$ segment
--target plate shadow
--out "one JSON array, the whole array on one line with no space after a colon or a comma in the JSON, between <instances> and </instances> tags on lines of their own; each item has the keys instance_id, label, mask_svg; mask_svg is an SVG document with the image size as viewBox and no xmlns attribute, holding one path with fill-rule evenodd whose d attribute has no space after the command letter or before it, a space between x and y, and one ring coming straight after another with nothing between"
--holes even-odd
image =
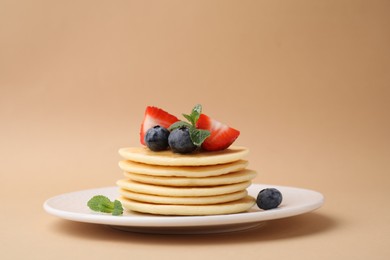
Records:
<instances>
[{"instance_id":1,"label":"plate shadow","mask_svg":"<svg viewBox=\"0 0 390 260\"><path fill-rule=\"evenodd\" d=\"M95 224L75 222L61 219L53 222L49 228L54 232L62 233L67 236L76 237L80 239L107 241L114 241L120 243L140 243L175 244L187 245L192 244L209 244L248 243L254 242L276 240L287 239L297 237L314 235L320 233L327 232L341 224L330 216L313 212L292 217L268 221L259 227L244 231L210 234L182 234L178 235L166 234L149 234L121 231L108 226Z\"/></svg>"}]
</instances>

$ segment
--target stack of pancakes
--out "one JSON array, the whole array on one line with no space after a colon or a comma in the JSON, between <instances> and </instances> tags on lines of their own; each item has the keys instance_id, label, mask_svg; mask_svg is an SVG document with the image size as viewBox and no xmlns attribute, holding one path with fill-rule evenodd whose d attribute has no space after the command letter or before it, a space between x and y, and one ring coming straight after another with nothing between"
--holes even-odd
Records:
<instances>
[{"instance_id":1,"label":"stack of pancakes","mask_svg":"<svg viewBox=\"0 0 390 260\"><path fill-rule=\"evenodd\" d=\"M138 212L165 215L208 215L237 213L247 211L255 204L255 199L249 196L246 189L251 185L251 181L256 175L255 171L246 169L248 162L242 159L248 154L248 149L241 147L231 147L225 150L216 152L199 152L186 155L173 153L169 150L160 152L154 152L145 147L137 147L133 148L121 148L118 153L126 160L119 161L119 166L124 172L126 178L117 181L121 197L119 199L125 209Z\"/></svg>"}]
</instances>

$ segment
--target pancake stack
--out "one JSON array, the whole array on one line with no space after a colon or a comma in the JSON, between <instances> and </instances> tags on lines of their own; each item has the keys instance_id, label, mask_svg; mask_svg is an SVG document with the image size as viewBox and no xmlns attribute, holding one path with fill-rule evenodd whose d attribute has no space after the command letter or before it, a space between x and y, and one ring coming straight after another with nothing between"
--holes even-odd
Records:
<instances>
[{"instance_id":1,"label":"pancake stack","mask_svg":"<svg viewBox=\"0 0 390 260\"><path fill-rule=\"evenodd\" d=\"M255 171L247 169L248 161L242 159L250 152L244 147L233 146L228 149L216 152L198 152L190 154L176 154L169 150L158 152L154 152L145 147L121 148L118 153L125 159L119 162L119 166L124 172L125 178L117 181L120 195L119 199L126 210L159 215L212 215L237 213L247 211L255 204L255 199L249 196L246 189L251 185L251 181L256 175Z\"/></svg>"}]
</instances>

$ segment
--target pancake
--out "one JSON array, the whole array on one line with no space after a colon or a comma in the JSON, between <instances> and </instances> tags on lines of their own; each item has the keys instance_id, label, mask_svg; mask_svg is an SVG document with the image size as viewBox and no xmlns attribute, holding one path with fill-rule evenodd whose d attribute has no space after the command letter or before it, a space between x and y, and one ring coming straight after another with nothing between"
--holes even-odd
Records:
<instances>
[{"instance_id":1,"label":"pancake","mask_svg":"<svg viewBox=\"0 0 390 260\"><path fill-rule=\"evenodd\" d=\"M157 152L152 151L146 147L138 147L120 148L119 153L124 159L137 162L154 165L181 166L196 166L211 165L224 164L240 160L250 152L247 148L238 146L232 146L227 149L221 151L209 152L201 151L203 152L196 152L189 154L182 154L174 153L170 150L168 150Z\"/></svg>"},{"instance_id":2,"label":"pancake","mask_svg":"<svg viewBox=\"0 0 390 260\"><path fill-rule=\"evenodd\" d=\"M117 184L120 188L134 192L147 194L154 195L164 196L181 197L193 197L212 196L231 193L243 190L250 186L251 182L249 181L238 183L225 185L205 187L176 187L160 186L148 184L141 183L133 181L127 179L117 180Z\"/></svg>"},{"instance_id":3,"label":"pancake","mask_svg":"<svg viewBox=\"0 0 390 260\"><path fill-rule=\"evenodd\" d=\"M128 172L139 174L158 176L168 176L191 177L204 177L221 175L229 173L238 171L244 169L248 166L248 161L240 160L233 162L225 164L221 164L204 166L195 167L191 166L172 166L150 165L142 163L135 162L128 160L123 160L119 162L119 166L123 171Z\"/></svg>"},{"instance_id":4,"label":"pancake","mask_svg":"<svg viewBox=\"0 0 390 260\"><path fill-rule=\"evenodd\" d=\"M130 210L144 213L164 215L183 215L192 216L209 215L230 214L243 212L249 210L255 203L255 199L249 196L247 196L241 199L229 202L219 204L205 205L169 205L153 204L136 201L128 199L121 197L119 199L126 210Z\"/></svg>"},{"instance_id":5,"label":"pancake","mask_svg":"<svg viewBox=\"0 0 390 260\"><path fill-rule=\"evenodd\" d=\"M232 193L213 196L193 197L180 197L160 196L138 193L137 193L122 189L120 189L119 192L123 197L132 200L149 203L158 204L165 204L188 205L199 205L214 204L223 203L227 202L241 199L247 196L248 192L244 190Z\"/></svg>"},{"instance_id":6,"label":"pancake","mask_svg":"<svg viewBox=\"0 0 390 260\"><path fill-rule=\"evenodd\" d=\"M124 172L124 176L131 180L143 183L156 185L171 186L182 186L186 187L203 186L210 186L223 185L243 182L252 180L256 176L256 172L251 170L246 169L240 171L216 176L208 177L202 177L198 178L194 177L182 177L160 176L153 176L128 172Z\"/></svg>"}]
</instances>

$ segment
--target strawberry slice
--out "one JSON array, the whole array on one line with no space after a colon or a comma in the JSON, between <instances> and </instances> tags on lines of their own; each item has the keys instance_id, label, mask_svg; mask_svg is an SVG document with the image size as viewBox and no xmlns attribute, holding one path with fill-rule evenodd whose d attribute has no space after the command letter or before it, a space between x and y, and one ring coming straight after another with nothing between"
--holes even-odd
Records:
<instances>
[{"instance_id":1,"label":"strawberry slice","mask_svg":"<svg viewBox=\"0 0 390 260\"><path fill-rule=\"evenodd\" d=\"M216 151L225 149L229 147L238 137L240 133L239 131L224 124L204 114L201 114L197 122L196 127L199 129L209 130L211 134L202 144L202 149L209 151Z\"/></svg>"},{"instance_id":2,"label":"strawberry slice","mask_svg":"<svg viewBox=\"0 0 390 260\"><path fill-rule=\"evenodd\" d=\"M165 111L159 108L151 106L148 106L145 111L144 119L141 125L140 134L140 140L141 144L145 145L144 137L148 129L157 125L167 128L172 124L180 120L176 117L177 116L172 115Z\"/></svg>"}]
</instances>

